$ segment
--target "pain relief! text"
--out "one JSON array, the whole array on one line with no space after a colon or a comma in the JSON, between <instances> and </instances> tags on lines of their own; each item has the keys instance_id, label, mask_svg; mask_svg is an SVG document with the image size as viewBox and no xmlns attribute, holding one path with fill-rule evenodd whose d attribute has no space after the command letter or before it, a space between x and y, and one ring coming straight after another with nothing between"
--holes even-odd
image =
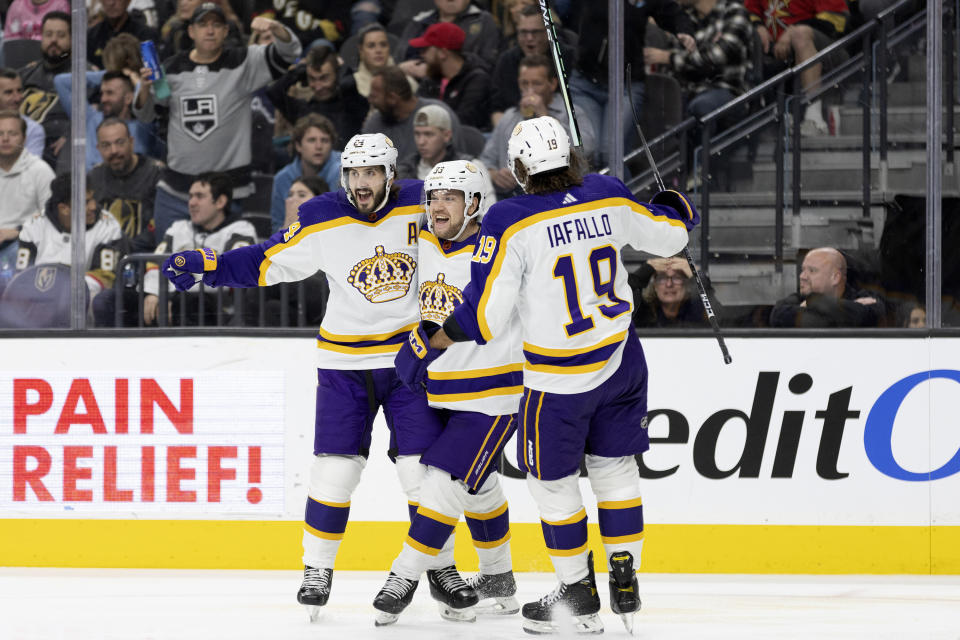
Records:
<instances>
[{"instance_id":1,"label":"pain relief! text","mask_svg":"<svg viewBox=\"0 0 960 640\"><path fill-rule=\"evenodd\" d=\"M73 378L65 396L58 397L50 383L41 378L17 378L13 380L13 436L45 436L42 443L14 444L12 454L12 498L14 502L38 501L91 502L101 499L105 502L128 503L166 502L170 503L221 502L223 484L239 481L240 470L246 470L246 501L254 505L262 500L260 484L261 448L200 444L194 429L194 379L180 378L179 389L167 382L167 391L154 379L114 378L112 394L103 394L102 379L97 394L88 378ZM137 396L140 400L131 408L130 396Z\"/></svg>"}]
</instances>

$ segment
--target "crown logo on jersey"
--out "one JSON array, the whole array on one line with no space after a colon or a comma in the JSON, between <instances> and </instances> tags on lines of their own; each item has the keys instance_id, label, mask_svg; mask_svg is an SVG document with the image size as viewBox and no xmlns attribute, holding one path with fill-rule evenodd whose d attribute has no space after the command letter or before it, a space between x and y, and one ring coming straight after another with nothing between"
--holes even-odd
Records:
<instances>
[{"instance_id":1,"label":"crown logo on jersey","mask_svg":"<svg viewBox=\"0 0 960 640\"><path fill-rule=\"evenodd\" d=\"M378 245L375 250L376 256L364 259L352 267L347 281L357 289L369 301L373 303L387 302L403 297L409 289L415 272L416 262L411 256L400 252L386 254L382 245Z\"/></svg>"},{"instance_id":2,"label":"crown logo on jersey","mask_svg":"<svg viewBox=\"0 0 960 640\"><path fill-rule=\"evenodd\" d=\"M438 273L436 281L426 281L420 285L418 293L421 315L422 319L440 324L453 312L455 307L464 300L461 290L444 282L445 273Z\"/></svg>"}]
</instances>

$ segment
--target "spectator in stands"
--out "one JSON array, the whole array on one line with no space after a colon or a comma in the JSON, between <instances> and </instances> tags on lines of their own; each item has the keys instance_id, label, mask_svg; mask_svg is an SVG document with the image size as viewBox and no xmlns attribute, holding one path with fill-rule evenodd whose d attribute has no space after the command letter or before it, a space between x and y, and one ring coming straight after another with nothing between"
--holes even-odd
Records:
<instances>
[{"instance_id":1,"label":"spectator in stands","mask_svg":"<svg viewBox=\"0 0 960 640\"><path fill-rule=\"evenodd\" d=\"M566 130L569 126L564 103L558 91L558 82L552 61L542 55L532 55L521 59L518 75L518 84L521 97L518 105L509 108L499 120L480 157L481 162L487 167L499 199L510 197L518 185L508 167L507 148L508 140L516 125L525 119L549 115L557 119ZM584 154L588 159L596 150L597 141L590 121L582 118L579 122Z\"/></svg>"},{"instance_id":2,"label":"spectator in stands","mask_svg":"<svg viewBox=\"0 0 960 640\"><path fill-rule=\"evenodd\" d=\"M87 139L86 152L86 164L88 172L102 159L93 141L97 140L97 131L100 123L106 118L115 117L125 121L134 138L136 152L155 157L159 155L154 132L151 125L137 120L133 117L132 108L135 86L130 76L121 71L94 71L86 73L86 81L89 92L99 88L100 94L99 106L87 103L86 122ZM69 117L72 113L72 74L58 74L54 80L60 101Z\"/></svg>"},{"instance_id":3,"label":"spectator in stands","mask_svg":"<svg viewBox=\"0 0 960 640\"><path fill-rule=\"evenodd\" d=\"M189 33L189 29L194 11L205 0L177 0L176 5L176 12L162 25L160 34L161 42L157 43L161 59L166 59L182 52L188 52L194 48L194 42ZM240 47L244 45L243 29L239 19L228 2L221 0L213 0L225 13L227 25L227 34L223 45L228 48Z\"/></svg>"},{"instance_id":4,"label":"spectator in stands","mask_svg":"<svg viewBox=\"0 0 960 640\"><path fill-rule=\"evenodd\" d=\"M291 30L307 50L317 41L336 46L350 33L352 0L325 0L321 2L305 2L301 0L256 0L254 4L254 14L275 19Z\"/></svg>"},{"instance_id":5,"label":"spectator in stands","mask_svg":"<svg viewBox=\"0 0 960 640\"><path fill-rule=\"evenodd\" d=\"M17 239L21 227L32 214L42 211L50 196L50 184L54 177L52 169L39 158L25 149L26 123L15 111L1 111L0 116L0 204L0 261L8 262L17 250Z\"/></svg>"},{"instance_id":6,"label":"spectator in stands","mask_svg":"<svg viewBox=\"0 0 960 640\"><path fill-rule=\"evenodd\" d=\"M926 328L926 312L924 307L919 305L909 305L904 321L901 325L907 328Z\"/></svg>"},{"instance_id":7,"label":"spectator in stands","mask_svg":"<svg viewBox=\"0 0 960 640\"><path fill-rule=\"evenodd\" d=\"M319 270L315 274L293 285L286 283L269 287L265 291L266 310L264 317L266 326L283 326L283 298L280 292L282 287L288 287L289 295L287 303L287 326L298 325L299 299L302 295L305 326L317 326L321 323L329 294L329 288L325 274ZM330 185L319 176L297 178L291 185L284 201L285 213L282 227L287 228L299 220L298 213L300 206L307 201L330 190ZM256 324L257 300L248 295L249 306L244 323L250 325ZM255 289L248 289L249 294L257 293Z\"/></svg>"},{"instance_id":8,"label":"spectator in stands","mask_svg":"<svg viewBox=\"0 0 960 640\"><path fill-rule=\"evenodd\" d=\"M267 95L277 110L289 123L295 123L307 113L318 113L333 121L339 139L348 139L359 132L370 108L366 98L359 94L353 76L348 74L340 79L340 64L336 52L325 46L317 46L307 52L304 60L267 88Z\"/></svg>"},{"instance_id":9,"label":"spectator in stands","mask_svg":"<svg viewBox=\"0 0 960 640\"><path fill-rule=\"evenodd\" d=\"M197 248L208 247L220 252L256 243L256 233L252 224L230 213L232 186L229 176L223 173L210 173L194 179L189 188L189 220L178 220L169 227L154 253L165 254ZM157 320L159 297L159 275L156 264L148 266L144 284L143 320L146 325L154 325ZM95 301L94 314L98 326L110 326L114 324L115 297L105 292L99 305ZM197 324L199 299L198 288L186 293L188 324ZM216 296L205 293L203 324L216 323ZM136 292L126 292L124 301L125 315L124 324L136 324L136 305L127 303L136 299ZM179 318L180 296L172 297L168 304L168 317L176 323ZM164 284L171 293L174 287L164 279Z\"/></svg>"},{"instance_id":10,"label":"spectator in stands","mask_svg":"<svg viewBox=\"0 0 960 640\"><path fill-rule=\"evenodd\" d=\"M107 117L99 125L96 131L97 149L104 161L91 169L87 179L99 207L111 213L118 222L129 246L123 253L152 251L156 246L153 223L153 210L157 184L160 180L162 165L159 161L135 152L134 140L126 121L116 117Z\"/></svg>"},{"instance_id":11,"label":"spectator in stands","mask_svg":"<svg viewBox=\"0 0 960 640\"><path fill-rule=\"evenodd\" d=\"M855 290L847 286L847 263L843 255L836 249L824 247L809 251L803 261L799 277L799 292L778 301L771 312L770 327L878 327L885 313L885 305L874 294Z\"/></svg>"},{"instance_id":12,"label":"spectator in stands","mask_svg":"<svg viewBox=\"0 0 960 640\"><path fill-rule=\"evenodd\" d=\"M418 110L414 116L414 134L417 153L404 159L398 163L398 178L424 180L436 164L451 160L467 160L481 167L485 172L487 187L485 194L485 205L489 206L496 202L495 190L483 163L469 154L457 152L453 147L451 121L447 111L438 105L427 105Z\"/></svg>"},{"instance_id":13,"label":"spectator in stands","mask_svg":"<svg viewBox=\"0 0 960 640\"><path fill-rule=\"evenodd\" d=\"M297 157L288 165L279 171L274 178L271 202L271 227L274 232L285 227L285 199L294 180L301 177L319 177L329 185L339 185L341 152L335 149L338 143L337 133L332 122L322 115L312 113L304 116L296 123L292 136L292 140Z\"/></svg>"},{"instance_id":14,"label":"spectator in stands","mask_svg":"<svg viewBox=\"0 0 960 640\"><path fill-rule=\"evenodd\" d=\"M401 37L404 45L413 39L422 36L429 26L439 23L452 23L460 27L466 35L461 51L477 54L487 69L492 69L496 61L501 37L500 31L492 15L471 4L470 0L434 0L435 9L418 14L406 26ZM403 70L416 78L422 78L425 74L425 67L422 61L412 60L417 57L414 51L409 49L398 57L406 61L400 64Z\"/></svg>"},{"instance_id":15,"label":"spectator in stands","mask_svg":"<svg viewBox=\"0 0 960 640\"><path fill-rule=\"evenodd\" d=\"M627 149L636 136L632 113L625 89L622 98L622 119L619 124L610 122L612 111L609 104L607 35L608 29L608 3L599 0L573 3L571 22L578 25L579 41L576 66L569 81L571 96L582 128L584 120L589 120L600 141L601 150L609 144L611 131L621 131ZM693 38L694 26L675 0L649 0L637 3L624 0L624 63L631 63L633 97L638 109L642 110L645 72L643 53L647 20L652 17L661 28L676 35L685 49L691 51L696 47ZM601 162L605 157L605 153L601 153Z\"/></svg>"},{"instance_id":16,"label":"spectator in stands","mask_svg":"<svg viewBox=\"0 0 960 640\"><path fill-rule=\"evenodd\" d=\"M102 53L103 69L107 71L123 71L132 75L131 80L139 83L139 71L143 66L140 51L140 41L133 35L126 33L121 33L107 41Z\"/></svg>"},{"instance_id":17,"label":"spectator in stands","mask_svg":"<svg viewBox=\"0 0 960 640\"><path fill-rule=\"evenodd\" d=\"M19 235L19 246L16 265L18 272L36 264L72 264L72 248L69 238L72 229L71 196L72 177L66 174L55 177L49 186L50 197L42 213L38 212L25 223ZM88 188L86 192L85 222L87 227L84 232L86 280L90 301L105 289L112 287L117 259L117 252L113 245L121 236L120 226L110 213L100 210L94 197L92 189Z\"/></svg>"},{"instance_id":18,"label":"spectator in stands","mask_svg":"<svg viewBox=\"0 0 960 640\"><path fill-rule=\"evenodd\" d=\"M520 18L524 10L529 7L533 7L541 15L538 0L507 0L497 3L497 10L490 10L499 26L501 34L501 43L500 50L504 51L517 45L519 40L518 35Z\"/></svg>"},{"instance_id":19,"label":"spectator in stands","mask_svg":"<svg viewBox=\"0 0 960 640\"><path fill-rule=\"evenodd\" d=\"M244 48L224 49L227 27L225 13L213 2L204 2L194 12L189 31L195 43L194 49L176 55L164 63L171 91L169 98L158 101L152 89L149 68L141 71L141 88L133 111L141 121L152 122L156 116L155 103L167 104L170 110L167 143L167 165L158 188L154 211L156 231L161 238L172 221L189 217L186 192L195 175L209 171L228 172L234 186L233 199L250 196L254 189L250 172L252 119L251 102L253 92L269 82L271 77L279 77L300 52L300 44L289 30L278 22L257 16L250 25L253 31L271 30L275 41L266 47L255 45ZM217 73L210 73L210 67L217 68Z\"/></svg>"},{"instance_id":20,"label":"spectator in stands","mask_svg":"<svg viewBox=\"0 0 960 640\"><path fill-rule=\"evenodd\" d=\"M101 0L101 7L102 19L87 30L87 58L89 63L99 68L103 67L102 55L104 48L109 40L122 33L130 34L135 37L138 41L155 40L159 37L158 31L148 25L144 16L140 11L128 11L131 0Z\"/></svg>"},{"instance_id":21,"label":"spectator in stands","mask_svg":"<svg viewBox=\"0 0 960 640\"><path fill-rule=\"evenodd\" d=\"M709 327L702 303L698 295L689 265L683 257L671 257L669 258L653 258L647 261L635 272L630 274L628 278L634 293L635 310L633 316L634 326L641 327L679 328L684 327ZM721 313L717 300L708 280L704 280L705 286L713 304L714 313L719 317Z\"/></svg>"},{"instance_id":22,"label":"spectator in stands","mask_svg":"<svg viewBox=\"0 0 960 640\"><path fill-rule=\"evenodd\" d=\"M465 37L463 30L455 24L441 22L429 26L422 36L409 41L409 46L421 49L421 57L425 64L425 73L418 92L421 96L443 100L456 114L462 123L481 129L490 129L490 104L491 78L475 55L461 51Z\"/></svg>"},{"instance_id":23,"label":"spectator in stands","mask_svg":"<svg viewBox=\"0 0 960 640\"><path fill-rule=\"evenodd\" d=\"M71 9L69 0L13 0L6 11L3 35L4 40L24 39L41 40L43 20L48 13L55 11L69 13Z\"/></svg>"},{"instance_id":24,"label":"spectator in stands","mask_svg":"<svg viewBox=\"0 0 960 640\"><path fill-rule=\"evenodd\" d=\"M391 54L387 30L377 22L366 26L358 32L358 69L352 74L358 92L365 98L369 96L370 84L373 72L396 64ZM408 76L412 91L416 93L419 86L416 80Z\"/></svg>"},{"instance_id":25,"label":"spectator in stands","mask_svg":"<svg viewBox=\"0 0 960 640\"><path fill-rule=\"evenodd\" d=\"M678 45L672 51L648 46L644 50L644 60L649 65L666 65L670 73L680 82L685 94L685 110L687 115L700 119L746 91L746 75L751 65L749 45L752 38L752 29L748 15L742 4L736 0L678 0L695 26L694 39L697 47L691 52ZM730 126L746 113L731 114L732 122L724 122L721 126Z\"/></svg>"},{"instance_id":26,"label":"spectator in stands","mask_svg":"<svg viewBox=\"0 0 960 640\"><path fill-rule=\"evenodd\" d=\"M19 112L23 101L23 86L21 78L12 68L0 68L0 111L14 111ZM43 128L31 118L25 115L20 115L26 123L27 128L25 148L37 157L42 157L44 149L45 137Z\"/></svg>"},{"instance_id":27,"label":"spectator in stands","mask_svg":"<svg viewBox=\"0 0 960 640\"><path fill-rule=\"evenodd\" d=\"M449 106L437 100L415 96L412 92L403 71L397 66L385 68L374 73L371 81L370 104L373 110L364 122L362 133L380 132L390 138L404 159L415 152L415 144L413 116L421 108L429 104L439 105L450 113L454 138L454 145L458 147L459 119Z\"/></svg>"},{"instance_id":28,"label":"spectator in stands","mask_svg":"<svg viewBox=\"0 0 960 640\"><path fill-rule=\"evenodd\" d=\"M520 7L519 15L515 18L516 24L516 45L502 52L498 57L492 80L491 103L491 124L495 126L506 110L519 102L521 98L518 87L518 72L520 60L525 56L540 55L548 57L552 55L545 25L539 5L535 2L531 4L513 4ZM572 70L575 50L561 42L561 50L566 70Z\"/></svg>"},{"instance_id":29,"label":"spectator in stands","mask_svg":"<svg viewBox=\"0 0 960 640\"><path fill-rule=\"evenodd\" d=\"M68 13L52 11L43 16L41 46L42 58L18 70L24 85L24 97L21 107L21 113L31 118L44 127L46 141L43 159L61 173L69 171L69 152L61 153L70 132L70 120L59 99L54 84L54 78L57 74L71 72L71 19Z\"/></svg>"},{"instance_id":30,"label":"spectator in stands","mask_svg":"<svg viewBox=\"0 0 960 640\"><path fill-rule=\"evenodd\" d=\"M768 0L745 0L744 5L756 27L764 54L770 54L783 64L767 69L767 73L775 73L791 65L804 62L832 43L844 33L849 13L845 0L794 0L788 3L772 3ZM818 99L808 105L801 126L801 134L807 136L826 134L829 129L822 112L822 102ZM809 92L818 89L824 66L828 69L842 62L843 54L839 52L823 62L809 67L801 73L802 90Z\"/></svg>"}]
</instances>

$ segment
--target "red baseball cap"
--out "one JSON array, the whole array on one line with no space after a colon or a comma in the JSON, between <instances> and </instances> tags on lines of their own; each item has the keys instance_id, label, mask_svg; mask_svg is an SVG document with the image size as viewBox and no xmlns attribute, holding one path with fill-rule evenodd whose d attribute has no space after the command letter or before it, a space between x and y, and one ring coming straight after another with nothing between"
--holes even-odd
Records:
<instances>
[{"instance_id":1,"label":"red baseball cap","mask_svg":"<svg viewBox=\"0 0 960 640\"><path fill-rule=\"evenodd\" d=\"M450 50L459 51L464 43L465 37L465 32L458 26L452 23L444 22L439 22L429 26L422 36L409 40L409 45L416 48L424 48L432 46Z\"/></svg>"}]
</instances>

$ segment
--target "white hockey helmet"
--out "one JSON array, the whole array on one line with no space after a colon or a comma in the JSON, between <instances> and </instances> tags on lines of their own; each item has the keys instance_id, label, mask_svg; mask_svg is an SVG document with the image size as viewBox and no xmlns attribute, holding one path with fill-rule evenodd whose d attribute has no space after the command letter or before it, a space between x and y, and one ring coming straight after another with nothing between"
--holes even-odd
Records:
<instances>
[{"instance_id":1,"label":"white hockey helmet","mask_svg":"<svg viewBox=\"0 0 960 640\"><path fill-rule=\"evenodd\" d=\"M369 166L384 166L386 179L384 200L377 206L376 210L382 208L386 202L396 173L396 165L398 157L398 152L392 141L385 135L381 133L357 134L348 141L341 154L341 183L351 204L356 206L348 185L347 174L350 168Z\"/></svg>"},{"instance_id":2,"label":"white hockey helmet","mask_svg":"<svg viewBox=\"0 0 960 640\"><path fill-rule=\"evenodd\" d=\"M485 192L487 180L484 171L480 166L465 160L454 160L439 163L432 169L424 181L423 203L426 210L429 202L431 192L435 190L452 190L461 191L464 196L464 218L460 228L454 237L459 238L471 219L482 217L485 212ZM478 207L471 215L468 212L474 196L478 196ZM428 228L433 232L432 216L428 216Z\"/></svg>"},{"instance_id":3,"label":"white hockey helmet","mask_svg":"<svg viewBox=\"0 0 960 640\"><path fill-rule=\"evenodd\" d=\"M550 170L570 166L570 141L567 132L555 118L548 116L543 116L522 121L515 127L508 141L508 166L518 183L525 189L525 184L516 176L515 162L518 158L525 168L527 175L535 175Z\"/></svg>"}]
</instances>

